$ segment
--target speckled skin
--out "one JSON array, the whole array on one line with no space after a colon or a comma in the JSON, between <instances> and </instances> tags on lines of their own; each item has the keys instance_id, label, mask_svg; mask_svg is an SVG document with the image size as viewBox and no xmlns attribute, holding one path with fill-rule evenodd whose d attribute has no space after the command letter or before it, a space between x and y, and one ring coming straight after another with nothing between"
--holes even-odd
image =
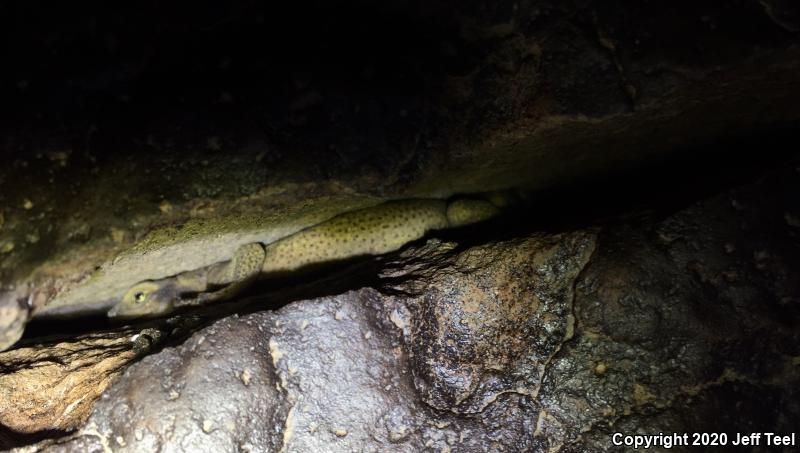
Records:
<instances>
[{"instance_id":1,"label":"speckled skin","mask_svg":"<svg viewBox=\"0 0 800 453\"><path fill-rule=\"evenodd\" d=\"M211 286L219 286L247 280L257 275L260 271L265 259L265 255L264 246L259 243L250 243L239 247L228 265L212 268L208 275L208 284Z\"/></svg>"},{"instance_id":2,"label":"speckled skin","mask_svg":"<svg viewBox=\"0 0 800 453\"><path fill-rule=\"evenodd\" d=\"M449 227L446 216L446 202L439 200L403 200L388 202L375 207L343 214L321 224L299 232L283 240L278 241L266 247L266 257L262 269L265 274L295 270L311 264L333 261L361 255L375 255L397 250L405 244L421 237L431 230Z\"/></svg>"},{"instance_id":3,"label":"speckled skin","mask_svg":"<svg viewBox=\"0 0 800 453\"><path fill-rule=\"evenodd\" d=\"M445 200L425 199L411 199L387 202L377 206L345 213L265 246L259 243L246 244L240 247L230 261L155 281L141 282L129 289L120 303L108 312L109 317L125 318L166 314L181 306L198 305L233 297L247 287L257 277L297 270L310 265L335 261L362 255L377 255L393 251L433 230L460 226L488 219L498 213L498 209L488 201L475 199L459 199L448 204Z\"/></svg>"}]
</instances>

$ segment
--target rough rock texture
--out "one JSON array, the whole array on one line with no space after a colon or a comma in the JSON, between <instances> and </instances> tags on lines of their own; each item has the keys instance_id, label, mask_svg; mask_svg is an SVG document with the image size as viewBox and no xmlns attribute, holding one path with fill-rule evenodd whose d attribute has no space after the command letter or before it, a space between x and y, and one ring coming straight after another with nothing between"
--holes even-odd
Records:
<instances>
[{"instance_id":1,"label":"rough rock texture","mask_svg":"<svg viewBox=\"0 0 800 453\"><path fill-rule=\"evenodd\" d=\"M412 353L415 385L424 401L431 407L460 414L480 413L504 394L514 393L536 398L546 368L563 343L572 336L574 319L572 315L573 284L594 250L594 236L588 233L569 234L538 237L472 248L462 253L448 269L434 275L419 298L404 300L391 320L404 326L404 341ZM389 308L398 301L388 300Z\"/></svg>"},{"instance_id":2,"label":"rough rock texture","mask_svg":"<svg viewBox=\"0 0 800 453\"><path fill-rule=\"evenodd\" d=\"M800 225L797 221L800 205L795 195L800 187L800 166L796 162L783 171L769 173L755 186L733 190L692 206L649 227L619 226L601 235L596 253L576 287L576 336L562 350L563 359L556 359L540 395L540 431L547 447L556 447L564 440L575 441L567 450L607 449L612 432L772 432L792 434L800 421L798 400L800 336L797 327L800 322L800 241Z\"/></svg>"},{"instance_id":3,"label":"rough rock texture","mask_svg":"<svg viewBox=\"0 0 800 453\"><path fill-rule=\"evenodd\" d=\"M26 433L53 430L65 430L75 428L84 421L91 411L95 400L99 397L114 377L136 358L140 350L136 341L138 331L127 329L121 331L87 335L72 339L16 349L0 354L0 424L15 431Z\"/></svg>"}]
</instances>

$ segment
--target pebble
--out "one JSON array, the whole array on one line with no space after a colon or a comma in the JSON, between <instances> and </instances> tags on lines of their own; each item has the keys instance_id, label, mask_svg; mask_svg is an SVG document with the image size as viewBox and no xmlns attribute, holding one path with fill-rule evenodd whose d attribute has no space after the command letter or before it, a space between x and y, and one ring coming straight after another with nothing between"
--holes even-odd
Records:
<instances>
[{"instance_id":1,"label":"pebble","mask_svg":"<svg viewBox=\"0 0 800 453\"><path fill-rule=\"evenodd\" d=\"M248 386L251 381L251 376L252 378L251 371L248 369L244 369L241 374L241 380L245 386Z\"/></svg>"},{"instance_id":2,"label":"pebble","mask_svg":"<svg viewBox=\"0 0 800 453\"><path fill-rule=\"evenodd\" d=\"M113 227L112 227L110 231L110 234L112 239L114 243L119 244L123 242L124 242L126 234L125 230Z\"/></svg>"},{"instance_id":3,"label":"pebble","mask_svg":"<svg viewBox=\"0 0 800 453\"><path fill-rule=\"evenodd\" d=\"M594 371L596 375L600 376L604 375L607 371L608 367L605 363L601 362L600 362L596 364Z\"/></svg>"},{"instance_id":4,"label":"pebble","mask_svg":"<svg viewBox=\"0 0 800 453\"><path fill-rule=\"evenodd\" d=\"M3 241L5 242L0 242L0 253L8 253L14 250L15 246L15 244L11 241Z\"/></svg>"},{"instance_id":5,"label":"pebble","mask_svg":"<svg viewBox=\"0 0 800 453\"><path fill-rule=\"evenodd\" d=\"M167 200L163 200L159 205L159 210L164 214L169 214L172 210L173 208L171 204Z\"/></svg>"}]
</instances>

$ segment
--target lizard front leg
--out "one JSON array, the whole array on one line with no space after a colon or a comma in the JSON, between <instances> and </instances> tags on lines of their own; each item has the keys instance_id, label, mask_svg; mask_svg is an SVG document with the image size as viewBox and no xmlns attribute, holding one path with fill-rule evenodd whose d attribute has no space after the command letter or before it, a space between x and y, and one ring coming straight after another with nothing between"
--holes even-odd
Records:
<instances>
[{"instance_id":1,"label":"lizard front leg","mask_svg":"<svg viewBox=\"0 0 800 453\"><path fill-rule=\"evenodd\" d=\"M216 287L220 289L200 293L195 299L177 302L179 306L186 305L201 305L220 300L229 299L235 296L252 284L259 277L265 258L265 251L263 245L259 243L249 243L241 246L237 249L230 261L216 266L209 270L207 281L209 289Z\"/></svg>"}]
</instances>

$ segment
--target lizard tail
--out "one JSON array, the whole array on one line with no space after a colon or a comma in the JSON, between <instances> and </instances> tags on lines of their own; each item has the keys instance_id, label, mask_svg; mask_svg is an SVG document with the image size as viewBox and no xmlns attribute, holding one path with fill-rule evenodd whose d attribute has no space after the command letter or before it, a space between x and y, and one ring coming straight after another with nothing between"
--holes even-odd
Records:
<instances>
[{"instance_id":1,"label":"lizard tail","mask_svg":"<svg viewBox=\"0 0 800 453\"><path fill-rule=\"evenodd\" d=\"M448 204L446 214L449 227L453 228L479 222L490 219L500 213L500 209L489 201L481 199L459 199L453 201Z\"/></svg>"}]
</instances>

